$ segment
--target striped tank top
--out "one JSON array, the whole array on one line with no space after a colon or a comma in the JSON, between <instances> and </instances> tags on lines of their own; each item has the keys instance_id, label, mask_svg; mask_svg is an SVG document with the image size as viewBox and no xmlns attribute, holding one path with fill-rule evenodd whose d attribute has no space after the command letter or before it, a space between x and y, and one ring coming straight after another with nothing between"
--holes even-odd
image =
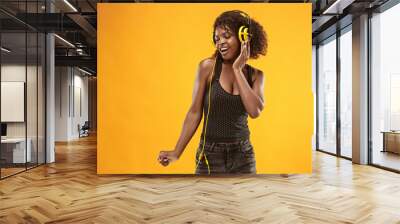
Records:
<instances>
[{"instance_id":1,"label":"striped tank top","mask_svg":"<svg viewBox=\"0 0 400 224\"><path fill-rule=\"evenodd\" d=\"M211 81L212 82L211 93L211 103L208 120L206 135L206 141L217 142L230 142L249 139L250 133L248 126L248 114L242 102L240 95L236 95L229 93L223 89L219 81L222 69L222 62L218 61L215 66L214 75ZM203 107L204 119L201 139L204 139L205 125L209 104L208 100L209 96L209 83L207 83L206 91L205 91L203 99ZM252 67L246 64L244 73L249 84L252 88L253 82L252 84L251 74L255 71Z\"/></svg>"}]
</instances>

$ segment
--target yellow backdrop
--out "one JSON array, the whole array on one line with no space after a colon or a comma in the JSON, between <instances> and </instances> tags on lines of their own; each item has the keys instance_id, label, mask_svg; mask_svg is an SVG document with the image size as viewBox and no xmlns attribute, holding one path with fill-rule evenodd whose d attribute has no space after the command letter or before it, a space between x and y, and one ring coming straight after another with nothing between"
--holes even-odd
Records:
<instances>
[{"instance_id":1,"label":"yellow backdrop","mask_svg":"<svg viewBox=\"0 0 400 224\"><path fill-rule=\"evenodd\" d=\"M195 151L199 143L202 123L179 160L167 167L161 166L156 159L160 150L173 149L179 137L184 119L191 103L192 91L198 65L201 60L210 56L214 50L212 42L212 26L215 19L222 12L235 9L243 10L265 27L269 39L268 55L257 60L250 60L250 64L262 70L265 75L265 107L260 117L253 120L249 116L249 126L256 156L257 173L311 173L311 150L313 127L313 106L311 66L311 4L266 4L262 3L250 4L183 4L179 3L169 4L140 3L128 4L98 4L98 5L98 163L97 170L99 174L181 174L194 173L195 163Z\"/></svg>"}]
</instances>

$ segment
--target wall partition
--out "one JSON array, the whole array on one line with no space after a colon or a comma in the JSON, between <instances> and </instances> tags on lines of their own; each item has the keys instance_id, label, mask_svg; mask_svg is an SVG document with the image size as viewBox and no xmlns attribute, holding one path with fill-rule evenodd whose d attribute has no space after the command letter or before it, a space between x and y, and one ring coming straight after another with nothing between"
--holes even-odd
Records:
<instances>
[{"instance_id":1,"label":"wall partition","mask_svg":"<svg viewBox=\"0 0 400 224\"><path fill-rule=\"evenodd\" d=\"M43 10L41 7L41 1L19 1L18 6L19 12L15 15L4 10L0 11L0 37L1 53L0 62L1 70L0 77L1 103L0 107L1 115L0 173L0 178L2 179L15 174L45 163L45 70L45 34L17 19L21 12L38 13ZM2 2L0 7L10 3Z\"/></svg>"},{"instance_id":2,"label":"wall partition","mask_svg":"<svg viewBox=\"0 0 400 224\"><path fill-rule=\"evenodd\" d=\"M267 74L280 74L268 76L268 80L265 84L265 94L268 104L260 117L250 115L248 122L251 142L254 147L255 172L259 174L272 173L311 173L311 152L313 128L313 104L311 68L311 4L225 4L205 3L200 5L184 4L175 5L163 4L98 4L98 41L98 82L98 110L99 114L98 151L98 174L132 173L141 174L160 174L195 173L197 164L199 169L204 163L204 157L199 158L196 154L203 130L205 130L206 142L212 138L211 126L203 126L204 122L200 121L182 145L179 136L186 136L186 130L182 131L182 124L191 102L192 85L196 76L198 62L202 55L212 55L215 51L215 47L209 40L210 26L221 13L236 14L230 10L239 8L247 13L265 28L270 41L268 47L267 60L253 60L251 65ZM178 140L177 151L186 148L179 160L167 165L164 149L173 150ZM185 38L171 38L170 32L162 27L177 27L176 37L190 33L197 38L195 48L192 40ZM226 110L217 111L214 122L224 122ZM229 165L221 172L241 172L242 168L236 169ZM214 163L204 169L211 174L218 172ZM234 128L228 127L225 135L235 139ZM131 37L141 26L147 32ZM281 135L289 130L295 139L288 141L288 136ZM119 25L125 29L118 29L108 21L119 21ZM168 103L173 98L180 106ZM150 23L137 23L132 21L153 21ZM195 28L186 25L190 24L197 24ZM132 96L141 96L133 101ZM162 62L154 66L154 61ZM190 49L190 58L186 49ZM180 18L191 18L184 21ZM169 16L173 12L174 18ZM147 75L141 76L144 71Z\"/></svg>"},{"instance_id":3,"label":"wall partition","mask_svg":"<svg viewBox=\"0 0 400 224\"><path fill-rule=\"evenodd\" d=\"M0 108L1 112L1 126L2 128L0 149L1 151L1 178L26 170L26 162L31 162L31 154L32 150L30 138L27 145L27 124L25 116L26 114L27 69L26 60L26 32L16 32L14 33L1 33L1 45L2 49L1 64L1 104Z\"/></svg>"}]
</instances>

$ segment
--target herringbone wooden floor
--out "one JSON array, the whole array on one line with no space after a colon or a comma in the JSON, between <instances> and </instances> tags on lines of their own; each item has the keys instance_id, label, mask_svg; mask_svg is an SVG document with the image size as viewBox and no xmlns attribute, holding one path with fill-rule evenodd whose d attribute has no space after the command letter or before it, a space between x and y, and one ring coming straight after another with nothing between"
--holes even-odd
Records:
<instances>
[{"instance_id":1,"label":"herringbone wooden floor","mask_svg":"<svg viewBox=\"0 0 400 224\"><path fill-rule=\"evenodd\" d=\"M400 175L368 166L351 165L351 162L318 152L314 154L314 171L312 175L291 175L287 177L276 175L220 177L170 176L134 176L130 175L100 176L96 175L96 139L92 137L79 141L57 145L56 163L40 167L4 180L0 181L0 223L372 223L400 223Z\"/></svg>"}]
</instances>

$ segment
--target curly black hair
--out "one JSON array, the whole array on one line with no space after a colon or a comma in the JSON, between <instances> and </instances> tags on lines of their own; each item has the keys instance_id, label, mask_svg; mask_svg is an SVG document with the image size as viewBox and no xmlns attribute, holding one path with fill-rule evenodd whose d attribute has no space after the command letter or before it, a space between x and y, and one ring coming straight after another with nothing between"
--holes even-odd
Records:
<instances>
[{"instance_id":1,"label":"curly black hair","mask_svg":"<svg viewBox=\"0 0 400 224\"><path fill-rule=\"evenodd\" d=\"M240 27L244 25L249 27L248 23L250 22L249 33L251 34L250 43L250 58L257 59L261 55L266 55L268 45L267 40L267 35L263 27L256 21L250 17L245 15L248 15L242 11L238 10L233 10L231 11L227 11L218 16L215 21L213 27L213 40L215 45L215 38L214 40L215 31L217 27L222 27L229 30L235 34L237 34ZM219 53L216 51L214 55L215 56Z\"/></svg>"}]
</instances>

